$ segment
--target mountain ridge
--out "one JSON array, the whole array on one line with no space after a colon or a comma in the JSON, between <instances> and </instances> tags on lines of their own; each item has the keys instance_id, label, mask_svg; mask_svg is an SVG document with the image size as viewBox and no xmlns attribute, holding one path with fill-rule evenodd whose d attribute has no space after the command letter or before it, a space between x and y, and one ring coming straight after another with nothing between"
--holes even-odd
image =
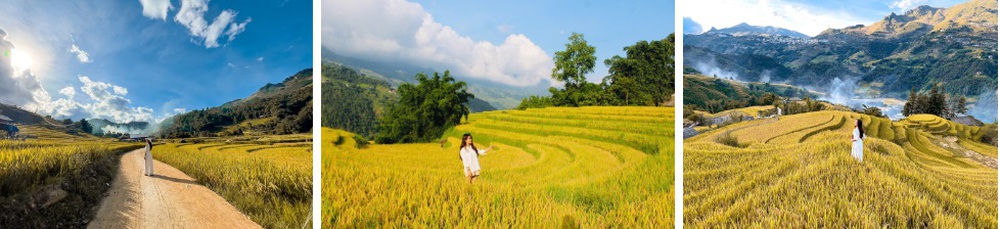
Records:
<instances>
[{"instance_id":1,"label":"mountain ridge","mask_svg":"<svg viewBox=\"0 0 1000 229\"><path fill-rule=\"evenodd\" d=\"M421 72L429 75L435 72L443 72L446 70L416 66L404 63L382 62L340 55L330 50L324 48L321 54L324 62L333 62L351 67L356 69L367 75L384 80L395 86L405 83L415 83L414 76ZM518 87L476 78L461 75L457 75L452 71L453 76L458 80L466 82L468 87L469 92L475 94L477 99L481 99L487 102L493 107L500 109L511 109L517 106L523 98L533 95L543 95L548 94L548 86L541 83L539 85L526 87Z\"/></svg>"},{"instance_id":2,"label":"mountain ridge","mask_svg":"<svg viewBox=\"0 0 1000 229\"><path fill-rule=\"evenodd\" d=\"M838 33L857 33L885 37L893 37L913 35L924 35L934 32L969 29L974 31L995 32L997 23L997 2L985 0L972 0L946 8L939 8L923 5L907 11L903 14L892 13L880 20L868 25L857 25L839 29L828 29L816 37L834 36Z\"/></svg>"},{"instance_id":3,"label":"mountain ridge","mask_svg":"<svg viewBox=\"0 0 1000 229\"><path fill-rule=\"evenodd\" d=\"M921 6L902 14L890 13L881 20L865 25L857 25L828 30L814 37L803 39L780 36L762 36L756 35L736 36L718 33L686 34L684 66L696 69L701 72L728 72L737 76L729 78L754 81L761 79L763 70L770 69L774 81L810 88L829 88L833 82L852 82L852 98L886 98L905 99L911 88L923 93L938 85L950 96L967 96L973 105L978 101L989 101L995 94L997 82L997 61L996 2L973 0L947 8ZM992 120L996 115L987 115L978 119Z\"/></svg>"},{"instance_id":4,"label":"mountain ridge","mask_svg":"<svg viewBox=\"0 0 1000 229\"><path fill-rule=\"evenodd\" d=\"M311 131L312 124L312 68L307 68L287 77L280 83L268 83L255 92L245 98L224 103L218 106L191 111L168 118L160 123L159 133L162 137L171 138L228 136L239 136L251 133L260 134L279 134L302 133Z\"/></svg>"},{"instance_id":5,"label":"mountain ridge","mask_svg":"<svg viewBox=\"0 0 1000 229\"><path fill-rule=\"evenodd\" d=\"M721 29L717 29L713 27L705 33L722 33L736 36L757 35L772 35L785 36L795 38L809 38L809 36L793 30L771 26L760 26L750 25L744 22L734 26Z\"/></svg>"}]
</instances>

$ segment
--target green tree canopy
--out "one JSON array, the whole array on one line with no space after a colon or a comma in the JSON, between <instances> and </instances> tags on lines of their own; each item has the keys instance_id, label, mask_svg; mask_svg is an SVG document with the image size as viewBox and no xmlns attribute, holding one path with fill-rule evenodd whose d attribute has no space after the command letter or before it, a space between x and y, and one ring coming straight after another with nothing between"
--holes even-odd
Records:
<instances>
[{"instance_id":1,"label":"green tree canopy","mask_svg":"<svg viewBox=\"0 0 1000 229\"><path fill-rule=\"evenodd\" d=\"M467 117L470 112L466 105L474 96L466 91L467 87L465 82L457 82L451 76L449 71L445 71L443 76L435 72L432 79L421 73L416 75L417 84L402 84L397 91L400 96L398 103L391 105L388 112L379 122L379 132L374 140L379 143L398 143L429 142L439 137L448 129L460 123L462 117Z\"/></svg>"},{"instance_id":2,"label":"green tree canopy","mask_svg":"<svg viewBox=\"0 0 1000 229\"><path fill-rule=\"evenodd\" d=\"M593 46L588 45L587 41L584 39L584 35L574 32L569 38L564 51L557 51L554 56L555 66L552 71L551 77L559 81L564 82L567 89L573 88L577 88L581 85L586 82L585 74L592 72L596 62L596 58L595 54L596 50Z\"/></svg>"},{"instance_id":3,"label":"green tree canopy","mask_svg":"<svg viewBox=\"0 0 1000 229\"><path fill-rule=\"evenodd\" d=\"M609 75L604 80L609 90L620 101L620 105L656 106L665 103L673 92L674 83L673 76L674 71L673 48L674 35L672 34L664 39L650 42L640 41L633 45L622 48L626 53L626 57L615 56L603 62L609 67Z\"/></svg>"}]
</instances>

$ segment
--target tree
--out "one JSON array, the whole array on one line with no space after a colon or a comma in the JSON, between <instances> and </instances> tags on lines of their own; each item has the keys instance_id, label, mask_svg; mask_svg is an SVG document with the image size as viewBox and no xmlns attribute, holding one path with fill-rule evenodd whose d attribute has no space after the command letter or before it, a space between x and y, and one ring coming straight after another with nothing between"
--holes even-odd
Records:
<instances>
[{"instance_id":1,"label":"tree","mask_svg":"<svg viewBox=\"0 0 1000 229\"><path fill-rule=\"evenodd\" d=\"M569 43L565 44L566 50L556 52L553 58L555 62L555 68L553 68L551 76L552 78L565 83L567 89L579 87L581 84L586 82L585 74L593 72L596 60L596 56L594 55L596 51L594 47L589 45L585 39L583 34L573 33L569 38Z\"/></svg>"},{"instance_id":2,"label":"tree","mask_svg":"<svg viewBox=\"0 0 1000 229\"><path fill-rule=\"evenodd\" d=\"M92 125L87 122L86 119L81 119L79 122L79 126L82 131L88 133L93 133L93 129Z\"/></svg>"},{"instance_id":3,"label":"tree","mask_svg":"<svg viewBox=\"0 0 1000 229\"><path fill-rule=\"evenodd\" d=\"M927 107L927 113L936 115L942 117L946 117L947 109L948 109L946 101L946 95L942 92L938 86L934 86L931 91L929 95L929 99Z\"/></svg>"},{"instance_id":4,"label":"tree","mask_svg":"<svg viewBox=\"0 0 1000 229\"><path fill-rule=\"evenodd\" d=\"M645 100L650 98L635 99L636 94L639 94L638 89L637 90L638 84L635 78L631 77L618 77L613 79L612 83L609 84L609 91L617 96L624 101L623 102L622 105L636 105L640 104L644 105L648 105ZM607 81L610 78L615 75L609 75L605 80L604 84L608 84ZM613 57L618 59L618 56Z\"/></svg>"},{"instance_id":5,"label":"tree","mask_svg":"<svg viewBox=\"0 0 1000 229\"><path fill-rule=\"evenodd\" d=\"M909 116L909 115L914 113L915 110L914 107L916 105L914 102L917 96L915 89L911 89L909 95L907 99L907 102L905 102L902 110L902 114L905 116Z\"/></svg>"},{"instance_id":6,"label":"tree","mask_svg":"<svg viewBox=\"0 0 1000 229\"><path fill-rule=\"evenodd\" d=\"M930 114L942 117L949 118L952 108L947 102L947 96L941 92L939 86L934 86L927 94L919 93L912 89L911 90L908 100L904 105L902 112L904 116L909 116L915 114Z\"/></svg>"},{"instance_id":7,"label":"tree","mask_svg":"<svg viewBox=\"0 0 1000 229\"><path fill-rule=\"evenodd\" d=\"M609 91L621 101L620 105L635 105L658 106L668 100L673 91L674 84L673 77L674 66L673 55L673 45L674 35L672 34L664 39L650 42L640 41L633 45L622 48L626 53L626 57L615 56L604 61L605 65L609 67L609 75L604 78L604 83L608 85Z\"/></svg>"},{"instance_id":8,"label":"tree","mask_svg":"<svg viewBox=\"0 0 1000 229\"><path fill-rule=\"evenodd\" d=\"M543 108L553 106L552 101L550 97L532 95L523 99L516 109L521 110L525 110L529 108Z\"/></svg>"},{"instance_id":9,"label":"tree","mask_svg":"<svg viewBox=\"0 0 1000 229\"><path fill-rule=\"evenodd\" d=\"M553 99L560 105L578 106L583 98L579 93L579 89L588 84L585 74L593 72L596 60L595 54L596 50L593 46L588 45L582 34L574 33L569 38L569 43L565 44L566 49L563 51L557 51L554 56L555 66L552 71L551 77L556 80L565 83L564 93L557 95L553 92ZM549 90L553 91L554 87Z\"/></svg>"},{"instance_id":10,"label":"tree","mask_svg":"<svg viewBox=\"0 0 1000 229\"><path fill-rule=\"evenodd\" d=\"M967 105L967 101L965 96L958 96L955 100L952 106L952 111L956 114L966 114L968 111Z\"/></svg>"},{"instance_id":11,"label":"tree","mask_svg":"<svg viewBox=\"0 0 1000 229\"><path fill-rule=\"evenodd\" d=\"M862 109L861 113L878 117L886 117L878 107L873 107L875 106L870 107L864 104L862 104L863 109Z\"/></svg>"},{"instance_id":12,"label":"tree","mask_svg":"<svg viewBox=\"0 0 1000 229\"><path fill-rule=\"evenodd\" d=\"M418 84L404 84L399 87L398 92L400 98L398 103L390 105L389 111L379 120L379 132L374 140L379 143L399 143L428 142L441 136L449 128L460 123L463 117L468 118L469 110L466 105L474 96L466 91L468 86L463 82L457 82L451 76L449 71L445 71L443 76L435 72L432 79L421 73L416 75Z\"/></svg>"},{"instance_id":13,"label":"tree","mask_svg":"<svg viewBox=\"0 0 1000 229\"><path fill-rule=\"evenodd\" d=\"M322 67L322 74L324 79L322 85L321 101L323 105L321 109L321 126L345 130L369 138L374 138L378 126L377 121L382 115L386 105L396 103L397 97L395 93L390 92L392 87L388 82L365 75L354 69L339 64L324 63Z\"/></svg>"},{"instance_id":14,"label":"tree","mask_svg":"<svg viewBox=\"0 0 1000 229\"><path fill-rule=\"evenodd\" d=\"M760 98L757 103L757 104L762 105L772 105L781 99L778 96L773 93L769 92L765 92Z\"/></svg>"}]
</instances>

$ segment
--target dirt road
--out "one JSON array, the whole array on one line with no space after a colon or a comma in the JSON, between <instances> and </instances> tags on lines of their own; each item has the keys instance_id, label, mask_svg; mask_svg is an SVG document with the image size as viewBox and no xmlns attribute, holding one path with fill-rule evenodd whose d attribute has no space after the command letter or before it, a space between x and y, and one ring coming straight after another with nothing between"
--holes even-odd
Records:
<instances>
[{"instance_id":1,"label":"dirt road","mask_svg":"<svg viewBox=\"0 0 1000 229\"><path fill-rule=\"evenodd\" d=\"M206 187L198 184L195 180L176 169L158 161L154 162L155 176L143 176L143 148L123 155L114 181L108 192L108 196L103 199L95 219L89 224L87 228L262 228L239 211L220 196Z\"/></svg>"}]
</instances>

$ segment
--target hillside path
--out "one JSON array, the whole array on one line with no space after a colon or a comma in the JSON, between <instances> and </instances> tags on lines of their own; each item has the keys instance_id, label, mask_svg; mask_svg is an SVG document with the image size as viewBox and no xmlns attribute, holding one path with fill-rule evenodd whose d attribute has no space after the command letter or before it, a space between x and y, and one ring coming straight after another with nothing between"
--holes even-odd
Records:
<instances>
[{"instance_id":1,"label":"hillside path","mask_svg":"<svg viewBox=\"0 0 1000 229\"><path fill-rule=\"evenodd\" d=\"M125 153L122 157L115 178L94 219L87 228L256 228L262 228L239 211L219 195L173 167L159 161L154 161L154 176L143 176L143 160L144 148Z\"/></svg>"}]
</instances>

